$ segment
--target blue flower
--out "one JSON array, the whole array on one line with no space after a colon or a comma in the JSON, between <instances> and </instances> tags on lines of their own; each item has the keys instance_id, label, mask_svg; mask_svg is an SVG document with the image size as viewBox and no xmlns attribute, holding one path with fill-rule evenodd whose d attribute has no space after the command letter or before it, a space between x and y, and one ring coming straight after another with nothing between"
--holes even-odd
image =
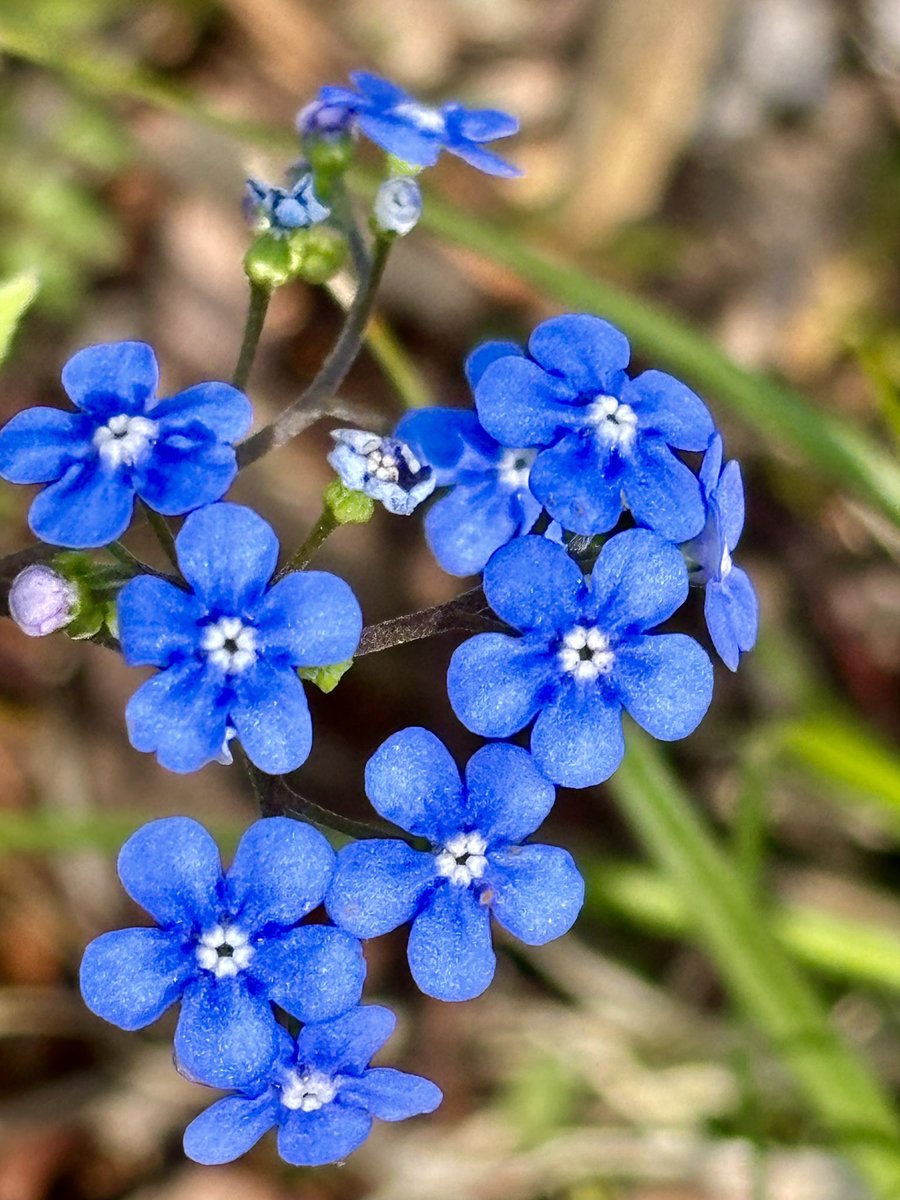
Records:
<instances>
[{"instance_id":1,"label":"blue flower","mask_svg":"<svg viewBox=\"0 0 900 1200\"><path fill-rule=\"evenodd\" d=\"M554 846L521 844L543 821L554 802L555 791L522 748L500 743L482 747L468 762L464 784L453 760L439 739L423 728L409 728L390 737L375 753L366 768L366 793L380 815L431 843L431 851L415 851L405 841L383 839L354 842L339 851L336 871L325 902L334 923L359 937L372 938L412 921L407 953L413 978L423 992L446 1001L469 1000L484 991L493 979L495 966L490 916L528 945L541 945L568 932L582 906L584 885L568 851Z\"/></svg>"},{"instance_id":2,"label":"blue flower","mask_svg":"<svg viewBox=\"0 0 900 1200\"><path fill-rule=\"evenodd\" d=\"M363 492L396 515L409 515L435 488L435 475L430 467L419 462L405 441L355 429L339 429L331 432L337 446L328 456L328 461L347 488Z\"/></svg>"},{"instance_id":3,"label":"blue flower","mask_svg":"<svg viewBox=\"0 0 900 1200\"><path fill-rule=\"evenodd\" d=\"M284 1030L280 1032L279 1055L264 1085L243 1090L219 1100L190 1123L183 1137L186 1155L205 1166L229 1162L244 1154L272 1127L278 1128L278 1151L282 1158L294 1166L316 1166L340 1161L359 1146L369 1135L373 1117L394 1122L435 1110L443 1099L440 1089L428 1079L390 1068L367 1066L371 1058L390 1037L396 1018L387 1008L360 1005L335 1021L306 1026L294 1042Z\"/></svg>"},{"instance_id":4,"label":"blue flower","mask_svg":"<svg viewBox=\"0 0 900 1200\"><path fill-rule=\"evenodd\" d=\"M563 528L581 534L603 533L616 525L624 504L637 520L671 541L683 542L701 532L706 517L699 483L690 469L671 450L705 451L714 433L713 421L701 400L680 381L653 369L630 379L626 372L630 352L627 338L607 322L589 315L564 315L541 323L530 336L528 358L519 353L500 356L487 365L475 389L476 408L484 428L503 445L542 447L530 475L531 491Z\"/></svg>"},{"instance_id":5,"label":"blue flower","mask_svg":"<svg viewBox=\"0 0 900 1200\"><path fill-rule=\"evenodd\" d=\"M320 90L319 101L323 111L333 114L342 109L352 117L352 125L389 153L411 165L425 167L434 165L442 149L461 158L471 165L488 174L510 177L520 176L521 171L483 147L483 143L516 134L519 122L511 115L497 110L470 110L455 102L436 108L423 104L393 83L370 73L358 71L349 76L358 90L336 86L325 86Z\"/></svg>"},{"instance_id":6,"label":"blue flower","mask_svg":"<svg viewBox=\"0 0 900 1200\"><path fill-rule=\"evenodd\" d=\"M278 557L278 542L270 526L250 509L223 502L189 515L176 539L177 560L191 591L186 591L158 577L140 576L127 583L117 598L121 649L128 665L153 665L162 669L136 691L125 710L130 739L137 750L156 753L161 764L176 772L190 772L219 757L232 727L248 756L262 770L275 775L293 770L308 758L312 735L308 704L295 668L324 666L346 661L355 651L361 631L361 612L349 585L333 575L320 572L293 572L269 587Z\"/></svg>"},{"instance_id":7,"label":"blue flower","mask_svg":"<svg viewBox=\"0 0 900 1200\"><path fill-rule=\"evenodd\" d=\"M247 179L245 197L245 213L258 231L270 231L276 235L285 235L323 221L330 215L331 210L320 202L315 195L313 175L305 172L290 188L269 185L256 179Z\"/></svg>"},{"instance_id":8,"label":"blue flower","mask_svg":"<svg viewBox=\"0 0 900 1200\"><path fill-rule=\"evenodd\" d=\"M106 933L88 944L81 966L81 991L90 1010L126 1031L146 1027L180 999L181 1010L174 1040L178 1065L187 1074L213 1086L235 1087L258 1079L268 1071L278 1051L278 1031L270 1003L276 1003L302 1021L330 1021L358 1003L366 970L359 943L347 933L326 925L297 926L299 921L320 904L334 868L334 854L324 837L308 825L280 816L257 821L242 837L229 872L223 877L216 843L201 825L186 817L157 819L138 830L123 846L117 866L127 893L153 917L159 927L125 929Z\"/></svg>"},{"instance_id":9,"label":"blue flower","mask_svg":"<svg viewBox=\"0 0 900 1200\"><path fill-rule=\"evenodd\" d=\"M751 582L745 571L733 564L732 554L740 538L744 521L744 493L739 463L731 460L722 470L723 440L717 435L712 441L703 461L699 477L707 512L706 524L700 535L683 548L697 565L692 574L692 581L705 586L705 618L714 647L725 664L733 671L737 669L740 653L750 650L755 645L758 629L758 602Z\"/></svg>"},{"instance_id":10,"label":"blue flower","mask_svg":"<svg viewBox=\"0 0 900 1200\"><path fill-rule=\"evenodd\" d=\"M247 431L253 414L247 397L226 383L204 382L165 400L155 399L159 368L151 346L138 342L119 342L88 347L74 355L63 368L62 383L78 412L38 406L19 413L0 431L0 476L17 484L49 483L33 501L28 518L33 532L45 542L71 547L98 547L121 537L131 521L136 494L154 511L169 515L181 514L219 499L229 489L237 470L233 444Z\"/></svg>"},{"instance_id":11,"label":"blue flower","mask_svg":"<svg viewBox=\"0 0 900 1200\"><path fill-rule=\"evenodd\" d=\"M648 632L671 615L688 597L688 575L680 550L646 529L633 529L612 537L603 547L588 580L563 546L534 536L517 539L497 552L484 571L484 592L494 612L523 635L479 634L456 649L447 676L451 706L465 726L484 737L508 737L535 720L530 748L538 767L550 779L565 786L582 787L602 782L617 769L624 751L621 715L623 708L654 737L669 741L687 736L701 720L711 700L713 675L709 657L694 640L680 633L648 636Z\"/></svg>"}]
</instances>

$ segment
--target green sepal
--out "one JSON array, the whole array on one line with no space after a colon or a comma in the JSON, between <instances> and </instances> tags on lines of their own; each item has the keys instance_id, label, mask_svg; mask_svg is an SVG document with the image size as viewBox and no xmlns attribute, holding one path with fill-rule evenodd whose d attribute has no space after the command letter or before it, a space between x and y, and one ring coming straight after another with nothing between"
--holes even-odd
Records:
<instances>
[{"instance_id":1,"label":"green sepal","mask_svg":"<svg viewBox=\"0 0 900 1200\"><path fill-rule=\"evenodd\" d=\"M327 694L334 690L344 675L353 664L353 659L351 658L340 663L319 667L300 667L297 672L301 680L314 684L318 689Z\"/></svg>"},{"instance_id":2,"label":"green sepal","mask_svg":"<svg viewBox=\"0 0 900 1200\"><path fill-rule=\"evenodd\" d=\"M305 156L313 172L315 193L323 202L327 202L334 181L344 174L352 163L355 149L353 139L349 135L337 138L326 138L308 137L303 140L303 148Z\"/></svg>"},{"instance_id":3,"label":"green sepal","mask_svg":"<svg viewBox=\"0 0 900 1200\"><path fill-rule=\"evenodd\" d=\"M123 575L120 567L95 562L89 555L75 551L65 551L53 557L50 565L75 588L76 596L73 616L63 631L71 638L79 640L93 637L106 627L113 636L117 635L116 595L110 595L111 588L117 590L129 577Z\"/></svg>"},{"instance_id":4,"label":"green sepal","mask_svg":"<svg viewBox=\"0 0 900 1200\"><path fill-rule=\"evenodd\" d=\"M324 489L323 502L337 524L363 524L369 521L374 513L375 501L363 492L349 489L339 480L335 480Z\"/></svg>"},{"instance_id":5,"label":"green sepal","mask_svg":"<svg viewBox=\"0 0 900 1200\"><path fill-rule=\"evenodd\" d=\"M407 176L414 177L420 174L424 169L421 165L411 164L391 154L386 155L387 175L387 179L402 176Z\"/></svg>"},{"instance_id":6,"label":"green sepal","mask_svg":"<svg viewBox=\"0 0 900 1200\"><path fill-rule=\"evenodd\" d=\"M295 277L294 259L288 239L266 231L255 238L245 255L243 264L245 273L251 282L256 286L271 291L291 281Z\"/></svg>"},{"instance_id":7,"label":"green sepal","mask_svg":"<svg viewBox=\"0 0 900 1200\"><path fill-rule=\"evenodd\" d=\"M327 282L340 270L347 258L348 248L345 235L319 224L310 228L298 230L288 238L293 276L313 284L321 284Z\"/></svg>"}]
</instances>

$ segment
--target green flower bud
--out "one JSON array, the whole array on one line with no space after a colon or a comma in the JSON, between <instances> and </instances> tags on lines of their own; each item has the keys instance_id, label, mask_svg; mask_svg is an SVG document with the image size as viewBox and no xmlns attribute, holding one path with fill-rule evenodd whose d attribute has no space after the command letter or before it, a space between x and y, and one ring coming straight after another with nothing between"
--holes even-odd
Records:
<instances>
[{"instance_id":1,"label":"green flower bud","mask_svg":"<svg viewBox=\"0 0 900 1200\"><path fill-rule=\"evenodd\" d=\"M298 230L287 239L290 249L292 276L313 284L321 284L332 278L341 268L347 257L347 243L345 237L337 231L321 225Z\"/></svg>"},{"instance_id":2,"label":"green flower bud","mask_svg":"<svg viewBox=\"0 0 900 1200\"><path fill-rule=\"evenodd\" d=\"M374 513L375 503L373 499L362 492L349 489L339 480L335 480L324 490L323 499L325 505L337 524L363 524L369 521Z\"/></svg>"},{"instance_id":3,"label":"green flower bud","mask_svg":"<svg viewBox=\"0 0 900 1200\"><path fill-rule=\"evenodd\" d=\"M255 238L244 257L244 271L253 285L272 291L291 281L297 274L294 263L294 256L289 239L267 232Z\"/></svg>"},{"instance_id":4,"label":"green flower bud","mask_svg":"<svg viewBox=\"0 0 900 1200\"><path fill-rule=\"evenodd\" d=\"M345 661L327 666L317 667L299 668L297 673L300 678L315 685L318 689L327 694L334 690L344 675L350 668L353 662L352 658Z\"/></svg>"}]
</instances>

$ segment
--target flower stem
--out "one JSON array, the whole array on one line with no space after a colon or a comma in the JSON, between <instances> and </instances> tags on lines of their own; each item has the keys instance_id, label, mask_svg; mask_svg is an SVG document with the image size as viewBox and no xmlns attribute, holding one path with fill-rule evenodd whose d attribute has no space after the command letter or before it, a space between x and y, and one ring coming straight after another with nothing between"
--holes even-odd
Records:
<instances>
[{"instance_id":1,"label":"flower stem","mask_svg":"<svg viewBox=\"0 0 900 1200\"><path fill-rule=\"evenodd\" d=\"M331 509L326 504L316 523L302 543L279 571L276 578L280 578L293 571L304 570L330 535L340 524L336 519Z\"/></svg>"},{"instance_id":2,"label":"flower stem","mask_svg":"<svg viewBox=\"0 0 900 1200\"><path fill-rule=\"evenodd\" d=\"M146 517L171 565L180 573L175 546L174 536L165 517L151 509L147 505L143 505Z\"/></svg>"},{"instance_id":3,"label":"flower stem","mask_svg":"<svg viewBox=\"0 0 900 1200\"><path fill-rule=\"evenodd\" d=\"M368 626L363 630L356 657L373 653L449 631L483 632L501 630L507 628L492 614L480 585L445 603Z\"/></svg>"},{"instance_id":4,"label":"flower stem","mask_svg":"<svg viewBox=\"0 0 900 1200\"><path fill-rule=\"evenodd\" d=\"M250 282L250 299L239 356L231 381L234 387L244 391L246 386L266 316L271 296L271 290L258 284Z\"/></svg>"}]
</instances>

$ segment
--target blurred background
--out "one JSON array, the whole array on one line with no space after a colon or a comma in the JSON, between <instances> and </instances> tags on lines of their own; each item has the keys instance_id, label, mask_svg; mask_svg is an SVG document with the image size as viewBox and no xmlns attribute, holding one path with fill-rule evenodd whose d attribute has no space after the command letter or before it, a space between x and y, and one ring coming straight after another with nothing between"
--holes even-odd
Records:
<instances>
[{"instance_id":1,"label":"blurred background","mask_svg":"<svg viewBox=\"0 0 900 1200\"><path fill-rule=\"evenodd\" d=\"M291 158L293 113L321 86L362 65L396 79L422 98L501 107L521 116L522 136L498 147L526 170L522 182L497 183L448 158L426 177L443 237L422 228L396 247L382 292L380 317L414 363L384 366L364 352L341 396L394 421L405 401L468 404L461 361L487 336L525 337L536 321L573 305L513 262L536 252L564 265L561 288L586 275L598 283L596 310L635 332L638 366L673 365L680 350L653 353L653 316L662 308L703 334L684 375L704 394L745 474L749 519L738 559L755 580L764 610L760 644L735 677L718 667L715 705L696 735L670 750L679 778L785 951L813 981L836 1028L889 1091L900 1082L900 901L898 897L900 650L899 533L875 487L846 486L827 447L837 426L889 460L900 438L900 137L900 6L882 0L330 0L30 0L0 0L0 278L33 267L41 286L0 379L0 417L34 404L60 404L59 368L79 346L137 336L154 344L168 394L201 379L230 376L246 307L241 189L248 171L276 181ZM636 838L610 787L563 793L543 837L571 848L589 883L586 907L573 935L536 952L502 945L496 984L483 998L455 1007L418 996L407 975L403 933L369 944L369 997L397 1008L401 1022L384 1061L434 1077L447 1097L435 1117L382 1126L345 1166L298 1172L279 1162L270 1137L233 1167L201 1168L183 1159L180 1132L211 1096L171 1069L171 1018L140 1034L120 1034L83 1008L75 985L83 944L103 930L144 919L123 897L113 866L120 841L151 816L196 815L232 846L254 809L237 765L179 778L128 746L122 708L142 676L103 648L58 637L29 641L7 620L0 632L0 1200L634 1200L855 1200L868 1194L800 1093L779 1054L735 1004L696 938L681 894ZM463 759L479 744L452 720L441 679L459 635L449 634L361 660L332 695L313 695L315 750L294 781L304 795L351 816L365 816L362 766L386 735L410 723L434 728ZM318 561L351 581L369 623L448 599L467 585L444 575L428 555L419 523L378 513L369 527L340 530ZM261 423L287 404L315 372L340 326L340 310L326 293L297 284L277 293L249 388ZM261 510L291 547L317 517L329 443L327 421L242 475L233 495ZM742 391L726 369L717 395L715 347L748 371L777 378L809 399L801 437L776 392ZM27 490L0 484L0 554L28 545ZM154 554L145 530L134 530L134 550Z\"/></svg>"}]
</instances>

